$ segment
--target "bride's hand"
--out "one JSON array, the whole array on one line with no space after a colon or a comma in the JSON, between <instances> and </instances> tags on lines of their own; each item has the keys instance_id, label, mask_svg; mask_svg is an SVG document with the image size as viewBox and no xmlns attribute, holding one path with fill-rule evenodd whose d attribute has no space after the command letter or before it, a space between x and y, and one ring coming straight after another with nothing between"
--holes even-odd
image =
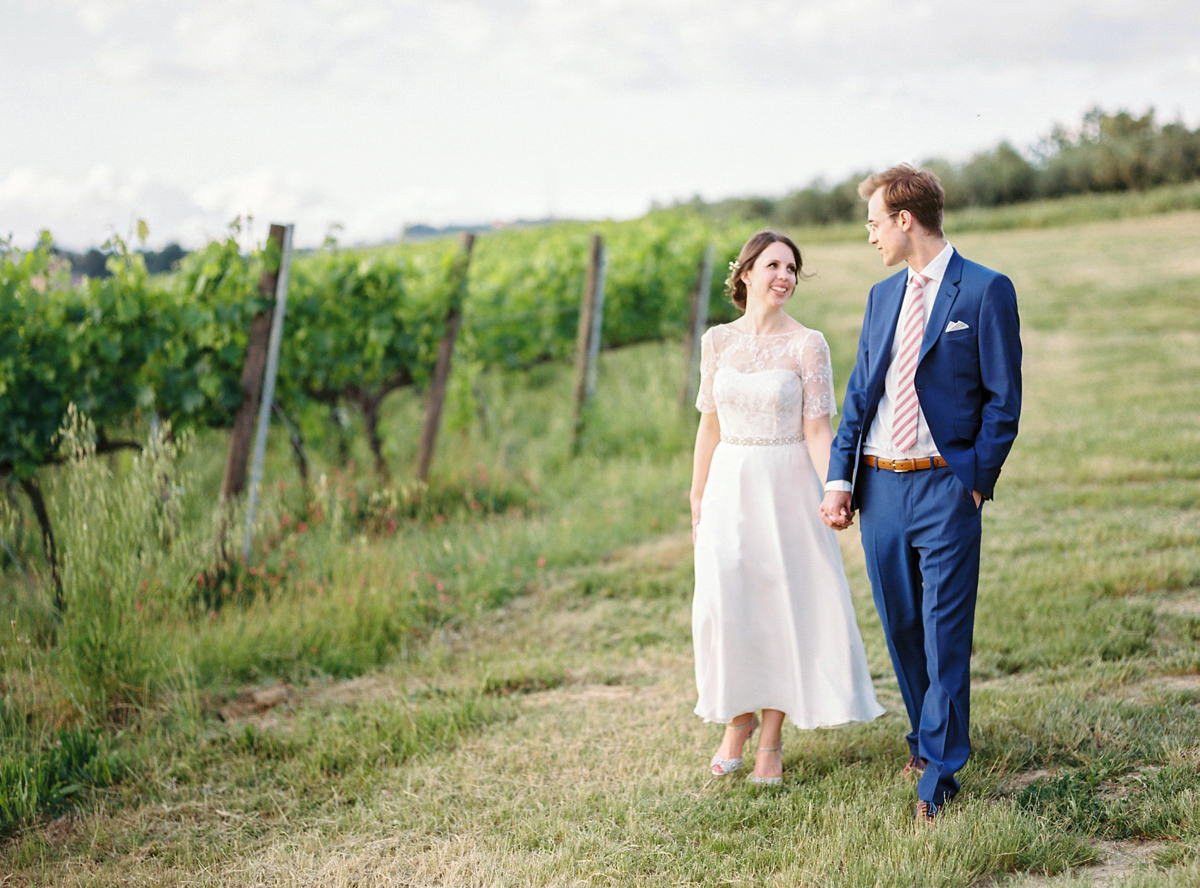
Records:
<instances>
[{"instance_id":1,"label":"bride's hand","mask_svg":"<svg viewBox=\"0 0 1200 888\"><path fill-rule=\"evenodd\" d=\"M851 493L842 491L827 491L819 510L820 517L826 525L836 530L844 530L853 524L854 511L851 502Z\"/></svg>"},{"instance_id":2,"label":"bride's hand","mask_svg":"<svg viewBox=\"0 0 1200 888\"><path fill-rule=\"evenodd\" d=\"M700 521L701 507L699 501L694 501L691 506L692 528L692 540L694 546L696 542L698 524Z\"/></svg>"}]
</instances>

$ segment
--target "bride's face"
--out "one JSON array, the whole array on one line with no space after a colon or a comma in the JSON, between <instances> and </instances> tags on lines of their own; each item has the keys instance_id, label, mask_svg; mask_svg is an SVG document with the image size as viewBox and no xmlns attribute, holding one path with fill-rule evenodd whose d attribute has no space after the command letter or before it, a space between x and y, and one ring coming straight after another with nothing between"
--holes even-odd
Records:
<instances>
[{"instance_id":1,"label":"bride's face","mask_svg":"<svg viewBox=\"0 0 1200 888\"><path fill-rule=\"evenodd\" d=\"M787 245L781 242L776 242L771 244L758 256L750 270L743 275L747 288L747 307L754 302L776 307L782 306L793 293L797 280L797 269L793 252Z\"/></svg>"}]
</instances>

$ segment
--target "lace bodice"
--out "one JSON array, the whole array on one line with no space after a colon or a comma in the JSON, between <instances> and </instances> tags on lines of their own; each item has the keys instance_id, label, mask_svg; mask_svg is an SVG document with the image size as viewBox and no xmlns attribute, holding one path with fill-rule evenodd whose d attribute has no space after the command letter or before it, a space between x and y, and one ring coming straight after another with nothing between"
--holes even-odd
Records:
<instances>
[{"instance_id":1,"label":"lace bodice","mask_svg":"<svg viewBox=\"0 0 1200 888\"><path fill-rule=\"evenodd\" d=\"M803 328L783 334L761 335L742 333L727 325L718 325L704 333L701 343L701 380L696 406L702 412L717 411L723 438L787 438L803 435L803 419L836 415L831 362L828 346L820 331Z\"/></svg>"}]
</instances>

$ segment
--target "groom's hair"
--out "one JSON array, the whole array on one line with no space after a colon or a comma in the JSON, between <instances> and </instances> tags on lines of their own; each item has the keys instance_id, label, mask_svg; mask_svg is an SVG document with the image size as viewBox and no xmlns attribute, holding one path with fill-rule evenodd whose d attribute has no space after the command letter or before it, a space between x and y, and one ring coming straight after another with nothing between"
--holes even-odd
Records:
<instances>
[{"instance_id":1,"label":"groom's hair","mask_svg":"<svg viewBox=\"0 0 1200 888\"><path fill-rule=\"evenodd\" d=\"M901 164L884 171L869 176L858 185L858 193L863 200L869 200L876 191L882 188L884 204L891 211L907 210L929 234L939 237L943 237L942 224L945 195L939 180L933 172L908 164Z\"/></svg>"}]
</instances>

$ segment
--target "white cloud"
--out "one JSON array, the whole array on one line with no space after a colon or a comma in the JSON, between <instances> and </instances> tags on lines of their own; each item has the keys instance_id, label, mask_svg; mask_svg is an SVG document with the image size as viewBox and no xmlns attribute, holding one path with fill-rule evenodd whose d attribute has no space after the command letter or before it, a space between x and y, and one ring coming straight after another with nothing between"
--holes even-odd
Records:
<instances>
[{"instance_id":1,"label":"white cloud","mask_svg":"<svg viewBox=\"0 0 1200 888\"><path fill-rule=\"evenodd\" d=\"M391 71L406 65L403 56L415 53L427 64L448 56L457 64L471 63L481 70L509 69L508 74L588 76L605 85L644 82L640 74L668 73L705 78L731 51L756 59L758 76L769 79L774 69L797 64L846 72L848 59L860 55L875 69L929 66L939 68L982 59L1001 66L1079 59L1101 62L1142 59L1194 48L1200 28L1192 0L1014 0L1002 5L964 4L957 0L744 0L736 5L720 0L437 0L336 0L300 3L277 0L187 0L166 4L151 0L66 0L77 21L97 37L124 47L132 43L177 67L208 75L303 75L313 69L391 59Z\"/></svg>"},{"instance_id":2,"label":"white cloud","mask_svg":"<svg viewBox=\"0 0 1200 888\"><path fill-rule=\"evenodd\" d=\"M1054 77L1084 67L1127 67L1194 55L1200 24L1190 0L1012 1L1002 5L964 4L957 0L744 0L736 5L722 0L370 0L295 3L278 0L191 0L166 4L148 0L72 0L67 5L93 38L80 47L85 62L98 76L118 86L169 89L179 81L233 83L272 88L288 86L408 94L415 84L496 81L583 94L616 90L765 89L836 83L864 74L877 80L924 73L947 79L980 69L997 72L1032 68Z\"/></svg>"},{"instance_id":3,"label":"white cloud","mask_svg":"<svg viewBox=\"0 0 1200 888\"><path fill-rule=\"evenodd\" d=\"M631 215L653 200L785 191L821 175L831 181L866 167L936 154L957 160L1006 138L1021 146L1096 105L1200 121L1200 94L1195 91L1200 25L1192 0L1013 0L1001 6L944 0L438 0L23 0L0 29L0 120L0 220L21 238L49 226L62 241L93 244L137 215L148 220L154 238L218 236L235 214L297 222L298 241L319 240L332 222L344 223L346 240L389 237L409 222L471 221L545 215Z\"/></svg>"},{"instance_id":4,"label":"white cloud","mask_svg":"<svg viewBox=\"0 0 1200 888\"><path fill-rule=\"evenodd\" d=\"M0 207L13 235L18 243L33 243L39 230L49 229L59 244L72 249L95 245L113 234L133 242L139 218L149 223L149 246L160 246L174 240L191 246L208 239L224 237L234 217L251 217L263 224L276 221L295 222L305 244L319 243L329 225L336 220L336 207L324 195L290 184L266 169L216 182L191 192L152 178L144 170L125 174L107 165L98 165L79 178L52 174L27 167L16 169L0 182Z\"/></svg>"},{"instance_id":5,"label":"white cloud","mask_svg":"<svg viewBox=\"0 0 1200 888\"><path fill-rule=\"evenodd\" d=\"M33 244L40 230L49 229L59 245L76 250L96 245L114 235L133 243L138 219L147 221L150 231L148 245L156 248L174 240L188 246L227 236L231 221L239 219L262 235L270 223L295 223L298 246L318 246L334 225L341 227L340 238L347 242L367 242L398 237L406 224L419 220L452 218L464 195L457 189L432 183L378 192L357 202L352 215L349 206L324 192L280 175L267 167L212 181L189 191L153 178L142 169L126 175L109 165L99 165L76 177L49 173L30 167L17 168L0 181L0 211L8 228L0 233L0 238L12 235L18 244Z\"/></svg>"},{"instance_id":6,"label":"white cloud","mask_svg":"<svg viewBox=\"0 0 1200 888\"><path fill-rule=\"evenodd\" d=\"M223 223L236 217L252 217L261 222L294 222L297 226L298 242L318 242L330 224L337 221L338 207L327 195L289 180L269 168L262 168L248 173L215 181L196 190L191 199L207 220Z\"/></svg>"},{"instance_id":7,"label":"white cloud","mask_svg":"<svg viewBox=\"0 0 1200 888\"><path fill-rule=\"evenodd\" d=\"M152 226L152 241L162 243L174 237L170 229L185 221L191 209L187 195L175 188L152 180L143 170L124 175L109 165L97 165L80 177L51 174L29 167L15 169L0 181L0 207L9 229L3 233L13 235L18 243L32 243L41 229L49 229L62 246L81 248L94 245L113 235L133 241L137 218L148 219ZM159 220L169 228L160 238L154 230Z\"/></svg>"},{"instance_id":8,"label":"white cloud","mask_svg":"<svg viewBox=\"0 0 1200 888\"><path fill-rule=\"evenodd\" d=\"M80 22L90 31L94 33L100 33L109 28L113 22L130 8L138 6L140 0L66 0L65 5L74 12Z\"/></svg>"}]
</instances>

